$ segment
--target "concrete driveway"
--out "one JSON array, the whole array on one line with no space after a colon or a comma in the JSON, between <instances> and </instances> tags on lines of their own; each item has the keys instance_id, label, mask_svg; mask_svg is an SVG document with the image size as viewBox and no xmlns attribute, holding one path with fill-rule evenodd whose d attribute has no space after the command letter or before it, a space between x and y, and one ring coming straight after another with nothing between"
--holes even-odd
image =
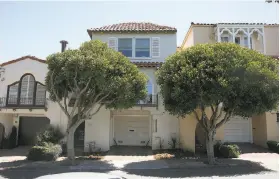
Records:
<instances>
[{"instance_id":1,"label":"concrete driveway","mask_svg":"<svg viewBox=\"0 0 280 179\"><path fill-rule=\"evenodd\" d=\"M109 161L121 161L119 160L126 161L143 161L154 160L154 159L151 147L141 146L112 146L110 149L110 151L108 153L104 158L104 160Z\"/></svg>"},{"instance_id":2,"label":"concrete driveway","mask_svg":"<svg viewBox=\"0 0 280 179\"><path fill-rule=\"evenodd\" d=\"M30 146L21 146L17 147L13 149L0 149L0 163L5 162L10 162L22 160L25 160L29 150L32 147Z\"/></svg>"}]
</instances>

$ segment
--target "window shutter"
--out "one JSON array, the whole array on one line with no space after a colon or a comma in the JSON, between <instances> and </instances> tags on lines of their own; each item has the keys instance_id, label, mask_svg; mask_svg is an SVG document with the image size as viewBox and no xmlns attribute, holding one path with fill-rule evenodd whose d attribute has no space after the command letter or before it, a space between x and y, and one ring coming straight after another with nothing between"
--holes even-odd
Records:
<instances>
[{"instance_id":1,"label":"window shutter","mask_svg":"<svg viewBox=\"0 0 280 179\"><path fill-rule=\"evenodd\" d=\"M158 37L153 37L152 40L152 57L160 57L160 38Z\"/></svg>"},{"instance_id":2,"label":"window shutter","mask_svg":"<svg viewBox=\"0 0 280 179\"><path fill-rule=\"evenodd\" d=\"M108 46L108 47L113 49L117 51L118 51L117 38L113 37L111 37L110 39L109 37Z\"/></svg>"}]
</instances>

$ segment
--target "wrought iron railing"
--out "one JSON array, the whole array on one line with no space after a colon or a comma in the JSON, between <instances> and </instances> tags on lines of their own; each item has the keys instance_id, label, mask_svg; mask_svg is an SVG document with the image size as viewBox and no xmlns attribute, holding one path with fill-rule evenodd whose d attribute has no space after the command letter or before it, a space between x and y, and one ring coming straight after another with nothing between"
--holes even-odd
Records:
<instances>
[{"instance_id":1,"label":"wrought iron railing","mask_svg":"<svg viewBox=\"0 0 280 179\"><path fill-rule=\"evenodd\" d=\"M45 96L44 98L26 98L8 97L0 97L0 107L20 107L18 108L23 107L45 107L46 105L46 100Z\"/></svg>"},{"instance_id":2,"label":"wrought iron railing","mask_svg":"<svg viewBox=\"0 0 280 179\"><path fill-rule=\"evenodd\" d=\"M153 107L157 107L158 105L158 95L150 95L152 94L148 95L143 99L137 102L136 105L137 106L144 106Z\"/></svg>"}]
</instances>

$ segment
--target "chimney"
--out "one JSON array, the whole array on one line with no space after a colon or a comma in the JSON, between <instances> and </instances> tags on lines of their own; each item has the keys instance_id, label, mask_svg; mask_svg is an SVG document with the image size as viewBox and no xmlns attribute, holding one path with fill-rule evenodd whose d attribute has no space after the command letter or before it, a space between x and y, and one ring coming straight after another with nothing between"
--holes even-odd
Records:
<instances>
[{"instance_id":1,"label":"chimney","mask_svg":"<svg viewBox=\"0 0 280 179\"><path fill-rule=\"evenodd\" d=\"M62 40L60 41L61 45L61 52L64 52L68 43L66 40Z\"/></svg>"}]
</instances>

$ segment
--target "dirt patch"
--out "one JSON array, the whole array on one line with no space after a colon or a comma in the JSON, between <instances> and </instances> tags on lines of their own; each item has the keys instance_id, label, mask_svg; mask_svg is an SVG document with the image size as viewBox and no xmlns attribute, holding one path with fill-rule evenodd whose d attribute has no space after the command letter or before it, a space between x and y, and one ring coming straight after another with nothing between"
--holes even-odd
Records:
<instances>
[{"instance_id":1,"label":"dirt patch","mask_svg":"<svg viewBox=\"0 0 280 179\"><path fill-rule=\"evenodd\" d=\"M195 153L189 151L185 151L181 149L163 149L161 150L153 150L153 154L155 159L157 160L164 159L195 159L200 158L194 154Z\"/></svg>"}]
</instances>

